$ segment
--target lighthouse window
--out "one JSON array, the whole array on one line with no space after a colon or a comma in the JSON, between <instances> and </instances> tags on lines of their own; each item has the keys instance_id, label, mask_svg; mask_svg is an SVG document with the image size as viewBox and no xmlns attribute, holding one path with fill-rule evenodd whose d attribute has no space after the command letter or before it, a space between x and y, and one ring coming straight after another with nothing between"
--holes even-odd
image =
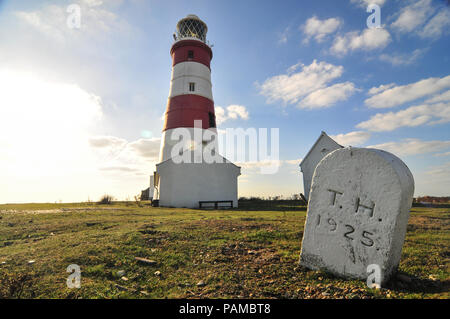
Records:
<instances>
[{"instance_id":1,"label":"lighthouse window","mask_svg":"<svg viewBox=\"0 0 450 319\"><path fill-rule=\"evenodd\" d=\"M195 91L195 83L194 82L190 82L189 85L189 91L191 91L191 92Z\"/></svg>"},{"instance_id":2,"label":"lighthouse window","mask_svg":"<svg viewBox=\"0 0 450 319\"><path fill-rule=\"evenodd\" d=\"M211 112L208 113L209 117L209 127L214 128L216 127L215 115Z\"/></svg>"},{"instance_id":3,"label":"lighthouse window","mask_svg":"<svg viewBox=\"0 0 450 319\"><path fill-rule=\"evenodd\" d=\"M193 59L194 57L194 51L190 50L188 52L188 59Z\"/></svg>"}]
</instances>

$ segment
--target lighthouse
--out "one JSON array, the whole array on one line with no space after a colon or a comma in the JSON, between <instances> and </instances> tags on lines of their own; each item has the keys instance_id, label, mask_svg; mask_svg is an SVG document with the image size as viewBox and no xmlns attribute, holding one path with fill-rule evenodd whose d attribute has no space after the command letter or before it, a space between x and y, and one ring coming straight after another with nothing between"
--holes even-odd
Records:
<instances>
[{"instance_id":1,"label":"lighthouse","mask_svg":"<svg viewBox=\"0 0 450 319\"><path fill-rule=\"evenodd\" d=\"M237 207L237 179L240 174L240 168L223 157L219 155L218 140L211 77L211 61L213 57L212 49L206 39L208 29L206 23L195 15L188 15L177 23L173 44L170 50L172 61L172 73L162 135L159 162L154 173L154 199L158 199L161 206L198 208L210 206L215 208L224 207ZM206 161L203 156L205 150L214 157L215 161Z\"/></svg>"}]
</instances>

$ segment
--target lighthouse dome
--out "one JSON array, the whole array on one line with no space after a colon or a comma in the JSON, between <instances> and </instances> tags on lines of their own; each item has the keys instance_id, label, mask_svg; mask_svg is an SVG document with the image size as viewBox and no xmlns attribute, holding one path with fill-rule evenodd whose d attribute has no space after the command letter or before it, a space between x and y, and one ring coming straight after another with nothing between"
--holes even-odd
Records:
<instances>
[{"instance_id":1,"label":"lighthouse dome","mask_svg":"<svg viewBox=\"0 0 450 319\"><path fill-rule=\"evenodd\" d=\"M177 36L177 41L186 38L191 38L198 39L206 43L207 26L199 17L193 14L189 14L178 22L176 30Z\"/></svg>"}]
</instances>

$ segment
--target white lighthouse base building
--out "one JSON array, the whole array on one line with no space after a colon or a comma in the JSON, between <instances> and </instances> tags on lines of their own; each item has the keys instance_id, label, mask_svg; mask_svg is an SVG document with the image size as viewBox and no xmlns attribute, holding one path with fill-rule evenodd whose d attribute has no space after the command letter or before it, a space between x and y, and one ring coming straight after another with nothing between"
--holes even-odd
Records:
<instances>
[{"instance_id":1,"label":"white lighthouse base building","mask_svg":"<svg viewBox=\"0 0 450 319\"><path fill-rule=\"evenodd\" d=\"M175 158L171 158L156 165L156 182L159 201L159 206L174 207L199 208L199 203L203 201L212 202L218 202L219 209L224 203L219 202L232 201L232 207L238 207L238 199L237 184L240 173L240 167L232 163L219 155L215 155L221 160L216 163L207 163L203 161L199 163L181 163Z\"/></svg>"}]
</instances>

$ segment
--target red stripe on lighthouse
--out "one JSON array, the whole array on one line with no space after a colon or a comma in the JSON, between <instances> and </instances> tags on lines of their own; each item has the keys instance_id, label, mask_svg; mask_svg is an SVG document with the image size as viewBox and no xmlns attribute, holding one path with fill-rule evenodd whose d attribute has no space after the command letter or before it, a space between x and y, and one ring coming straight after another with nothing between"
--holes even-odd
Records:
<instances>
[{"instance_id":1,"label":"red stripe on lighthouse","mask_svg":"<svg viewBox=\"0 0 450 319\"><path fill-rule=\"evenodd\" d=\"M167 107L167 111L165 115L165 121L163 131L170 129L181 127L194 127L194 120L202 120L202 128L207 129L214 126L210 126L210 112L215 119L214 110L214 102L207 98L198 95L191 94L187 95L180 95L168 99Z\"/></svg>"},{"instance_id":2,"label":"red stripe on lighthouse","mask_svg":"<svg viewBox=\"0 0 450 319\"><path fill-rule=\"evenodd\" d=\"M173 62L172 67L179 63L189 61L201 63L210 68L210 62L212 58L212 51L210 47L204 43L200 41L194 40L183 40L175 43L172 47L170 52L172 57ZM190 56L189 51L192 51L192 56Z\"/></svg>"}]
</instances>

